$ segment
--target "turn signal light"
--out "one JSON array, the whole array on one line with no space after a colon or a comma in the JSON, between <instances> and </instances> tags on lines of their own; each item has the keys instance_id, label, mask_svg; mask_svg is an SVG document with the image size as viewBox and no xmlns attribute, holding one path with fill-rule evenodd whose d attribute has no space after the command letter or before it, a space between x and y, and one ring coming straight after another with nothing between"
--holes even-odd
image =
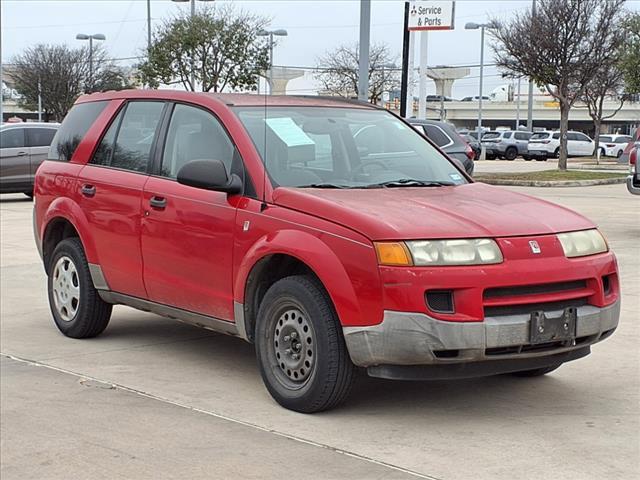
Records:
<instances>
[{"instance_id":1,"label":"turn signal light","mask_svg":"<svg viewBox=\"0 0 640 480\"><path fill-rule=\"evenodd\" d=\"M374 244L379 264L387 266L409 266L413 265L411 254L405 244L401 242L375 242Z\"/></svg>"}]
</instances>

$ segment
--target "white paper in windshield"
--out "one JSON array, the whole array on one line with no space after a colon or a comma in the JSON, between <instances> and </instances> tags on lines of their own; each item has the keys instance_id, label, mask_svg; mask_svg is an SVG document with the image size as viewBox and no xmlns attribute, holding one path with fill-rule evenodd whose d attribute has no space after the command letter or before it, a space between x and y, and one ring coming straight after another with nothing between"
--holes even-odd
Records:
<instances>
[{"instance_id":1,"label":"white paper in windshield","mask_svg":"<svg viewBox=\"0 0 640 480\"><path fill-rule=\"evenodd\" d=\"M266 119L266 123L273 132L289 147L305 145L315 145L315 142L289 117L282 117L278 118L270 118Z\"/></svg>"}]
</instances>

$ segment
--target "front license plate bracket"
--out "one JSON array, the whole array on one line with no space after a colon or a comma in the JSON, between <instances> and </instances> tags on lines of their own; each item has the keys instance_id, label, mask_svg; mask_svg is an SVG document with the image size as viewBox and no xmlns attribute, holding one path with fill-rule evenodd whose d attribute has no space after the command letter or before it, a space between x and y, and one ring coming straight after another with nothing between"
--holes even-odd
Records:
<instances>
[{"instance_id":1,"label":"front license plate bracket","mask_svg":"<svg viewBox=\"0 0 640 480\"><path fill-rule=\"evenodd\" d=\"M577 314L577 307L570 307L565 309L561 316L557 317L547 317L544 311L540 311L532 312L530 322L530 344L539 344L553 342L574 340L576 336Z\"/></svg>"}]
</instances>

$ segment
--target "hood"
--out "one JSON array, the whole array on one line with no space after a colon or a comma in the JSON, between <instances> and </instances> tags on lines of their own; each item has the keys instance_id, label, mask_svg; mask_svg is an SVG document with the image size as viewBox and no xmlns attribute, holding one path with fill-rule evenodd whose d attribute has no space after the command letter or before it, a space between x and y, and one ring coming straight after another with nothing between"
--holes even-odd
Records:
<instances>
[{"instance_id":1,"label":"hood","mask_svg":"<svg viewBox=\"0 0 640 480\"><path fill-rule=\"evenodd\" d=\"M408 240L417 239L497 237L538 235L593 228L593 223L575 212L566 208L537 198L481 183L473 183L458 186L444 187L411 187L376 189L305 189L281 187L274 190L273 199L275 204L334 222L358 232L373 240Z\"/></svg>"}]
</instances>

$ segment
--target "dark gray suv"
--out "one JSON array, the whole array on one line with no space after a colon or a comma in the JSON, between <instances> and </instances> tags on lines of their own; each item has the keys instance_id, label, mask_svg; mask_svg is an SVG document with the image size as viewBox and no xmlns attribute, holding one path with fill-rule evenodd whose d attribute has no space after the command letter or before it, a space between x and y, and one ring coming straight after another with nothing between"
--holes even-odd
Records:
<instances>
[{"instance_id":1,"label":"dark gray suv","mask_svg":"<svg viewBox=\"0 0 640 480\"><path fill-rule=\"evenodd\" d=\"M39 165L46 159L51 142L60 124L48 123L34 123L3 124L0 128L0 193L24 193L29 197L33 196L33 186L35 173Z\"/></svg>"},{"instance_id":2,"label":"dark gray suv","mask_svg":"<svg viewBox=\"0 0 640 480\"><path fill-rule=\"evenodd\" d=\"M462 163L467 174L473 175L474 169L474 159L475 155L473 150L468 143L464 141L453 125L444 122L433 120L423 120L412 118L407 121L415 127L419 132L424 134L439 147L450 157Z\"/></svg>"}]
</instances>

